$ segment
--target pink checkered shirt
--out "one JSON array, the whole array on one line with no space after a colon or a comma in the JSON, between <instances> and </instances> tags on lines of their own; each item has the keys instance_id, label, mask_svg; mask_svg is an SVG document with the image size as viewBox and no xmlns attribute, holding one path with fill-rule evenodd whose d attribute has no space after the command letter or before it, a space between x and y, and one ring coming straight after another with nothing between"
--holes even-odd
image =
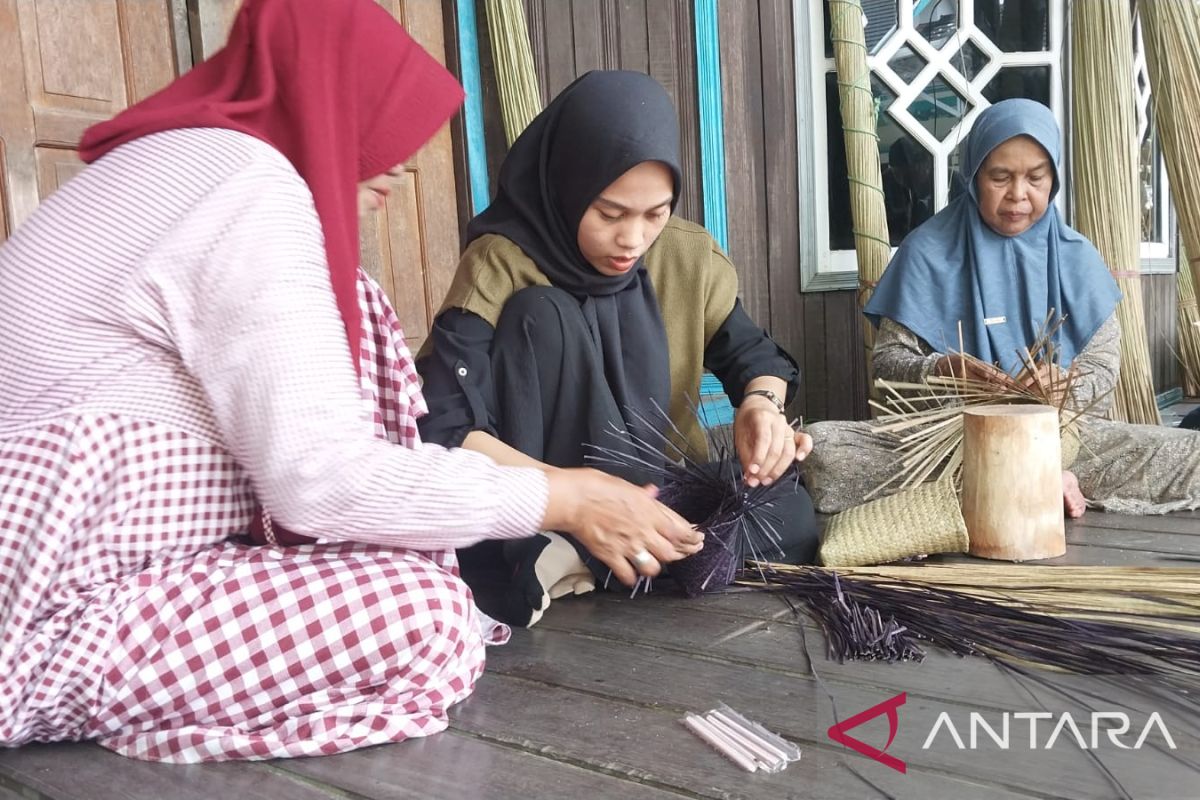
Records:
<instances>
[{"instance_id":1,"label":"pink checkered shirt","mask_svg":"<svg viewBox=\"0 0 1200 800\"><path fill-rule=\"evenodd\" d=\"M106 746L139 757L180 761L332 752L441 730L446 708L469 692L482 665L483 646L469 592L458 579L452 549L486 538L513 538L535 533L547 500L546 478L536 470L501 468L479 454L420 444L414 423L424 404L395 315L379 287L362 274L362 377L355 375L329 281L318 222L307 187L288 162L267 144L236 132L206 129L156 133L112 151L50 197L0 251L0 743L98 737ZM278 550L234 544L259 502L284 526L330 544Z\"/></svg>"}]
</instances>

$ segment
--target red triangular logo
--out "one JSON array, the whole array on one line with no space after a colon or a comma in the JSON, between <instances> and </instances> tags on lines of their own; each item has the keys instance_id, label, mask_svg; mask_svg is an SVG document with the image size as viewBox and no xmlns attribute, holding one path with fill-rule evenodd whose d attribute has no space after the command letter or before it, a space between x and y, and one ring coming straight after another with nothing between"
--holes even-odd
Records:
<instances>
[{"instance_id":1,"label":"red triangular logo","mask_svg":"<svg viewBox=\"0 0 1200 800\"><path fill-rule=\"evenodd\" d=\"M830 727L827 735L833 740L902 773L906 773L906 762L885 753L898 732L898 707L906 703L906 691L895 696ZM884 713L888 714L889 736L887 742L882 750L876 748L848 735L848 731Z\"/></svg>"}]
</instances>

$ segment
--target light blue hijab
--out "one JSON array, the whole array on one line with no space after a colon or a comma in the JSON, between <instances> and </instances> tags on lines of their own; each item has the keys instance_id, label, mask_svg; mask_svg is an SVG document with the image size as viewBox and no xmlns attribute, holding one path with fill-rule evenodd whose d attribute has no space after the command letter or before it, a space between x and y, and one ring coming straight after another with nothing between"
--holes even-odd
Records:
<instances>
[{"instance_id":1,"label":"light blue hijab","mask_svg":"<svg viewBox=\"0 0 1200 800\"><path fill-rule=\"evenodd\" d=\"M864 312L877 327L885 316L913 331L936 351L959 351L958 323L962 321L962 350L1014 374L1022 367L1020 353L1035 341L1050 311L1065 318L1056 343L1061 367L1069 365L1115 308L1122 295L1094 245L1063 222L1053 202L1059 190L1060 132L1052 112L1044 105L1024 98L999 101L980 114L964 145L958 180L964 190L941 211L906 237L890 263ZM975 176L989 154L1003 142L1020 135L1030 136L1046 150L1056 170L1047 210L1039 221L1018 236L1006 236L992 231L979 214Z\"/></svg>"}]
</instances>

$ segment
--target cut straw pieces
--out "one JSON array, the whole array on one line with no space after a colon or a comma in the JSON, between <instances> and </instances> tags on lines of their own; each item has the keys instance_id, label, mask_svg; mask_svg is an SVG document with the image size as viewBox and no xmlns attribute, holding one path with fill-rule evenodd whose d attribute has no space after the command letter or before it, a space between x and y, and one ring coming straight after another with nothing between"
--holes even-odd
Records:
<instances>
[{"instance_id":1,"label":"cut straw pieces","mask_svg":"<svg viewBox=\"0 0 1200 800\"><path fill-rule=\"evenodd\" d=\"M716 708L701 715L690 713L679 721L717 751L746 771L753 772L761 770L770 773L782 771L789 763L800 759L802 753L798 747L768 730L760 724L747 719L723 703Z\"/></svg>"}]
</instances>

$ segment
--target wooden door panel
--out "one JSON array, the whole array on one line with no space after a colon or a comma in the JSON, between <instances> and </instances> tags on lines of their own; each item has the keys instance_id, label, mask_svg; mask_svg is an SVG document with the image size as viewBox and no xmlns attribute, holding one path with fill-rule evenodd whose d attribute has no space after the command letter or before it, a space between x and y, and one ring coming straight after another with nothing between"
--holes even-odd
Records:
<instances>
[{"instance_id":1,"label":"wooden door panel","mask_svg":"<svg viewBox=\"0 0 1200 800\"><path fill-rule=\"evenodd\" d=\"M19 0L18 8L28 100L35 110L50 109L89 113L98 118L110 116L126 104L116 3L112 0L76 0L67 4L50 0Z\"/></svg>"},{"instance_id":2,"label":"wooden door panel","mask_svg":"<svg viewBox=\"0 0 1200 800\"><path fill-rule=\"evenodd\" d=\"M2 154L0 182L4 188L0 196L3 203L4 227L0 229L0 240L7 237L19 222L33 212L38 202L36 163L34 157L34 127L32 111L26 96L21 37L16 0L0 0L0 75L4 76L0 81L0 154Z\"/></svg>"},{"instance_id":3,"label":"wooden door panel","mask_svg":"<svg viewBox=\"0 0 1200 800\"><path fill-rule=\"evenodd\" d=\"M85 167L74 149L51 147L36 147L35 152L35 160L37 167L39 200L43 200Z\"/></svg>"},{"instance_id":4,"label":"wooden door panel","mask_svg":"<svg viewBox=\"0 0 1200 800\"><path fill-rule=\"evenodd\" d=\"M360 251L360 261L363 268L384 290L389 298L395 297L395 288L390 267L391 259L390 247L384 246L389 241L381 232L381 222L386 218L381 214L371 214L360 220L360 237L362 244Z\"/></svg>"},{"instance_id":5,"label":"wooden door panel","mask_svg":"<svg viewBox=\"0 0 1200 800\"><path fill-rule=\"evenodd\" d=\"M460 250L452 147L449 126L445 126L407 162L403 174L392 181L392 193L380 214L383 223L378 230L388 231L391 279L383 281L396 308L408 340L414 352L427 335L433 316L449 288L458 260ZM380 4L402 23L411 36L441 63L446 64L441 4L436 0L379 0ZM363 252L381 250L384 246L364 225Z\"/></svg>"},{"instance_id":6,"label":"wooden door panel","mask_svg":"<svg viewBox=\"0 0 1200 800\"><path fill-rule=\"evenodd\" d=\"M41 200L81 168L74 151L85 129L159 90L176 76L176 59L171 22L171 0L0 0L0 117L0 135L6 156L3 166L5 228L0 228L0 238L26 218Z\"/></svg>"},{"instance_id":7,"label":"wooden door panel","mask_svg":"<svg viewBox=\"0 0 1200 800\"><path fill-rule=\"evenodd\" d=\"M131 103L143 100L169 84L179 73L175 39L172 30L171 0L122 0L117 4L125 85ZM42 0L49 3L55 0Z\"/></svg>"},{"instance_id":8,"label":"wooden door panel","mask_svg":"<svg viewBox=\"0 0 1200 800\"><path fill-rule=\"evenodd\" d=\"M18 0L28 99L36 112L80 114L104 120L165 86L176 75L174 45L171 33L170 2L162 0Z\"/></svg>"},{"instance_id":9,"label":"wooden door panel","mask_svg":"<svg viewBox=\"0 0 1200 800\"><path fill-rule=\"evenodd\" d=\"M9 234L8 217L7 209L9 205L8 195L7 168L3 141L0 141L0 242L3 242Z\"/></svg>"},{"instance_id":10,"label":"wooden door panel","mask_svg":"<svg viewBox=\"0 0 1200 800\"><path fill-rule=\"evenodd\" d=\"M421 205L428 192L424 191L419 170L411 166L393 181L393 190L382 212L386 217L387 245L391 255L388 265L394 290L391 296L411 348L415 351L427 335L431 321L430 300L426 286L425 276L429 270L425 242L428 237L422 230L421 217Z\"/></svg>"},{"instance_id":11,"label":"wooden door panel","mask_svg":"<svg viewBox=\"0 0 1200 800\"><path fill-rule=\"evenodd\" d=\"M426 336L433 317L447 291L456 268L460 250L453 155L449 126L445 126L405 164L404 173L391 182L391 192L384 207L360 224L361 264L380 284L394 305L410 345L415 351ZM434 57L445 64L445 49L441 0L376 0ZM197 61L207 57L223 45L239 4L238 0L195 0L192 24L199 33L201 52L195 54Z\"/></svg>"}]
</instances>

